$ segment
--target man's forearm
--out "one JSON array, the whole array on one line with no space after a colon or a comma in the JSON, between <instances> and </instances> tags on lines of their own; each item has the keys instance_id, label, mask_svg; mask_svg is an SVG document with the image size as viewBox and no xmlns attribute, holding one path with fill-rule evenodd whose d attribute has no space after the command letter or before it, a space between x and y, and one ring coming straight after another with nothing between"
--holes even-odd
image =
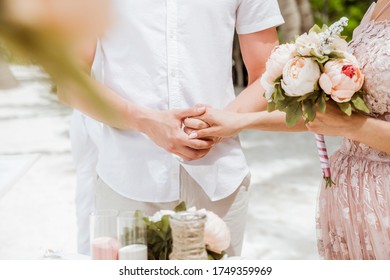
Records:
<instances>
[{"instance_id":1,"label":"man's forearm","mask_svg":"<svg viewBox=\"0 0 390 280\"><path fill-rule=\"evenodd\" d=\"M91 90L90 92L86 92L83 88L74 82L60 82L58 85L58 95L60 100L64 103L103 123L115 128L125 130L135 130L139 132L141 121L146 115L150 113L151 109L143 108L135 105L120 96L104 85L90 78L85 74L85 80L89 82Z\"/></svg>"}]
</instances>

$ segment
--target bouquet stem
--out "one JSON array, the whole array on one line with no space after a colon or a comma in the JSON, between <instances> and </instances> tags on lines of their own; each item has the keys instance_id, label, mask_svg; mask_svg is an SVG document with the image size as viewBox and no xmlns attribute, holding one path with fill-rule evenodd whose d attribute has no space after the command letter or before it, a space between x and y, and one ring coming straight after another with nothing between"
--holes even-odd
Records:
<instances>
[{"instance_id":1,"label":"bouquet stem","mask_svg":"<svg viewBox=\"0 0 390 280\"><path fill-rule=\"evenodd\" d=\"M315 134L316 142L322 170L326 188L331 187L334 183L331 178L330 164L324 136L325 135L319 134Z\"/></svg>"}]
</instances>

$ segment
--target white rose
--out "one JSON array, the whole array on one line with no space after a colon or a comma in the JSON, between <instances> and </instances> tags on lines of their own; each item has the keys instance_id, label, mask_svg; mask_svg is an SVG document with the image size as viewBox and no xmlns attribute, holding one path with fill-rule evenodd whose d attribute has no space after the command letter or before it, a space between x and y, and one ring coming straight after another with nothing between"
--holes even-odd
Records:
<instances>
[{"instance_id":1,"label":"white rose","mask_svg":"<svg viewBox=\"0 0 390 280\"><path fill-rule=\"evenodd\" d=\"M267 72L263 74L260 81L265 93L265 97L269 102L273 101L271 99L271 97L273 93L275 88L273 83L270 83L269 80L270 80Z\"/></svg>"},{"instance_id":2,"label":"white rose","mask_svg":"<svg viewBox=\"0 0 390 280\"><path fill-rule=\"evenodd\" d=\"M296 39L295 43L297 51L300 55L305 56L316 56L321 57L323 54L320 49L321 45L321 41L320 37L317 33L313 32L309 32L311 33L305 33Z\"/></svg>"},{"instance_id":3,"label":"white rose","mask_svg":"<svg viewBox=\"0 0 390 280\"><path fill-rule=\"evenodd\" d=\"M225 222L218 216L215 213L202 209L198 211L207 215L207 221L205 225L204 236L204 241L208 249L213 252L220 253L225 250L230 246L231 238L230 231Z\"/></svg>"},{"instance_id":4,"label":"white rose","mask_svg":"<svg viewBox=\"0 0 390 280\"><path fill-rule=\"evenodd\" d=\"M286 65L283 70L283 75L281 85L286 95L291 97L298 96L302 96L306 94L314 91L317 85L319 78L321 74L320 68L317 62L310 58L300 57L296 57L298 58L291 59Z\"/></svg>"},{"instance_id":5,"label":"white rose","mask_svg":"<svg viewBox=\"0 0 390 280\"><path fill-rule=\"evenodd\" d=\"M268 74L269 83L272 83L278 78L282 75L283 69L287 62L296 55L296 48L294 44L285 44L275 47L266 64L266 70Z\"/></svg>"}]
</instances>

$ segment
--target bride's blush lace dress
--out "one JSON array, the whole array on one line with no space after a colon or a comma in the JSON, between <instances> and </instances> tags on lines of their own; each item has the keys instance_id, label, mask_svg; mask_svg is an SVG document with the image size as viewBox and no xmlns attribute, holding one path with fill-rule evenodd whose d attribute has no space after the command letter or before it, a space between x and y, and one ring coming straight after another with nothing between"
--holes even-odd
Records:
<instances>
[{"instance_id":1,"label":"bride's blush lace dress","mask_svg":"<svg viewBox=\"0 0 390 280\"><path fill-rule=\"evenodd\" d=\"M390 259L390 154L376 150L366 145L349 140L344 138L342 146L331 158L332 175L335 185L331 188L326 188L322 186L318 202L317 228L318 232L318 244L320 255L326 259ZM364 91L367 93L366 100L372 111L372 117L390 122L390 21L379 21L369 20L374 6L372 6L355 32L354 37L350 44L350 51L356 56L365 75Z\"/></svg>"}]
</instances>

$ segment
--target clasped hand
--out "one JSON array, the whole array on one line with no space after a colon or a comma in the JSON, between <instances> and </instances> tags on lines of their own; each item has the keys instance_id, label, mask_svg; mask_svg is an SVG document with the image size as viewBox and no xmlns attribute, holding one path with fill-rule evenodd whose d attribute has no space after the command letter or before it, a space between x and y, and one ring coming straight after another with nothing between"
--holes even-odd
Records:
<instances>
[{"instance_id":1,"label":"clasped hand","mask_svg":"<svg viewBox=\"0 0 390 280\"><path fill-rule=\"evenodd\" d=\"M155 143L169 152L178 156L187 161L196 160L202 158L207 155L212 148L224 138L230 137L235 135L239 132L239 128L236 129L234 124L237 119L237 114L214 109L203 105L197 105L192 108L166 111L154 111L145 117L141 125L140 131L144 133Z\"/></svg>"},{"instance_id":2,"label":"clasped hand","mask_svg":"<svg viewBox=\"0 0 390 280\"><path fill-rule=\"evenodd\" d=\"M198 117L202 115L206 112L206 107L202 106L197 106L192 108L166 111L151 111L144 115L139 131L145 134L155 143L167 151L178 156L187 161L196 160L205 156L215 144L215 142L212 138L196 139L191 139L188 134L184 130L188 131L188 128L184 128L184 123L186 119L193 117ZM201 126L204 127L205 123Z\"/></svg>"}]
</instances>

